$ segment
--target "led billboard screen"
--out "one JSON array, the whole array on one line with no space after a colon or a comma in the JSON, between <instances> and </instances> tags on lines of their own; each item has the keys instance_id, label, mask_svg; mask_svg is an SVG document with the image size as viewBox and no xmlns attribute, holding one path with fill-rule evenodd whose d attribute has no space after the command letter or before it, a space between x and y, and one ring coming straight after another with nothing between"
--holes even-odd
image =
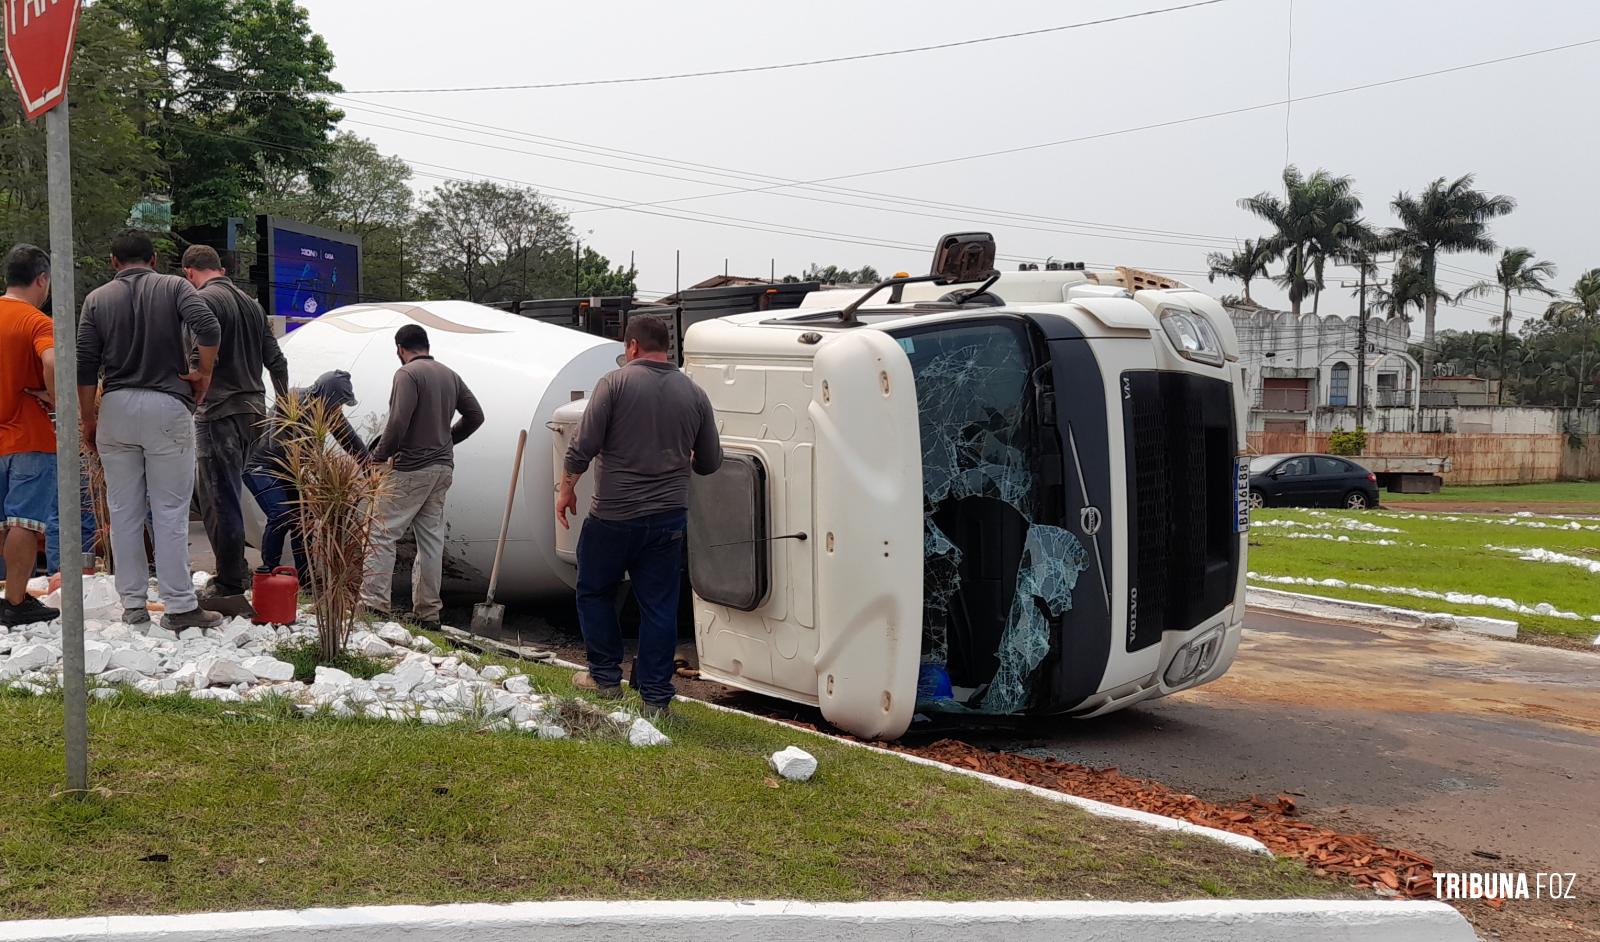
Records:
<instances>
[{"instance_id":1,"label":"led billboard screen","mask_svg":"<svg viewBox=\"0 0 1600 942\"><path fill-rule=\"evenodd\" d=\"M267 313L292 319L285 324L289 330L298 325L296 319L313 318L336 308L357 303L360 297L362 248L359 236L269 216L260 216L258 220L258 245L265 247L264 269L268 280L265 293Z\"/></svg>"}]
</instances>

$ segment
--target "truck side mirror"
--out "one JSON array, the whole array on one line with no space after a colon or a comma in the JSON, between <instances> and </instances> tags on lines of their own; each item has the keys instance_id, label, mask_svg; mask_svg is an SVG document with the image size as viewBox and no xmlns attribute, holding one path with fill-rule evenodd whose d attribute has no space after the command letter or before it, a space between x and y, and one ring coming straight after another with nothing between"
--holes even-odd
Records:
<instances>
[{"instance_id":1,"label":"truck side mirror","mask_svg":"<svg viewBox=\"0 0 1600 942\"><path fill-rule=\"evenodd\" d=\"M941 284L951 284L983 281L993 273L996 254L996 244L992 234L983 232L945 234L936 244L931 272Z\"/></svg>"}]
</instances>

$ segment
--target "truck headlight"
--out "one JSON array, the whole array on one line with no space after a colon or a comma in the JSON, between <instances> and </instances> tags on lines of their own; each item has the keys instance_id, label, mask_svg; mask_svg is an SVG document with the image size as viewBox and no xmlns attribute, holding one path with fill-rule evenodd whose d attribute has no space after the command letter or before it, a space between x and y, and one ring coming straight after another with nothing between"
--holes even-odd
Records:
<instances>
[{"instance_id":1,"label":"truck headlight","mask_svg":"<svg viewBox=\"0 0 1600 942\"><path fill-rule=\"evenodd\" d=\"M1180 355L1188 359L1210 365L1219 366L1225 361L1220 341L1211 325L1203 316L1191 311L1173 308L1167 308L1160 313L1160 321L1169 340Z\"/></svg>"},{"instance_id":2,"label":"truck headlight","mask_svg":"<svg viewBox=\"0 0 1600 942\"><path fill-rule=\"evenodd\" d=\"M1215 664L1223 643L1223 632L1220 626L1189 641L1176 652L1164 675L1164 680L1168 687L1176 687L1209 671Z\"/></svg>"}]
</instances>

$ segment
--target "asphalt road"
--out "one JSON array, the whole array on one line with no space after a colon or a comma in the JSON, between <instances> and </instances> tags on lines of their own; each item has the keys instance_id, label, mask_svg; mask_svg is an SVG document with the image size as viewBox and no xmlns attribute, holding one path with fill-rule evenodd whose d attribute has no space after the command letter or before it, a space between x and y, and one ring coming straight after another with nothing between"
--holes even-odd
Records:
<instances>
[{"instance_id":1,"label":"asphalt road","mask_svg":"<svg viewBox=\"0 0 1600 942\"><path fill-rule=\"evenodd\" d=\"M1212 685L1102 718L1021 734L982 734L973 741L1152 778L1212 800L1295 792L1303 817L1342 830L1370 834L1433 858L1437 870L1577 872L1577 903L1509 903L1505 912L1469 911L1484 938L1520 939L1600 938L1600 655L1504 642L1451 632L1332 624L1251 612L1238 659L1229 674Z\"/></svg>"}]
</instances>

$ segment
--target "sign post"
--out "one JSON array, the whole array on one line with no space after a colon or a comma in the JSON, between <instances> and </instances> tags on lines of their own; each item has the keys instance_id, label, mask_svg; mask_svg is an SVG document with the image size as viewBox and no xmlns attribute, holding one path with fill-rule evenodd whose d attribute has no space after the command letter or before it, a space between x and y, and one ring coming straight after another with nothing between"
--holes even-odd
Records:
<instances>
[{"instance_id":1,"label":"sign post","mask_svg":"<svg viewBox=\"0 0 1600 942\"><path fill-rule=\"evenodd\" d=\"M83 625L80 426L77 395L75 266L71 201L71 159L67 91L79 12L79 0L4 0L7 67L27 118L46 117L52 303L57 384L56 406L58 515L61 571L61 606L67 788L82 793L88 786L87 737Z\"/></svg>"}]
</instances>

